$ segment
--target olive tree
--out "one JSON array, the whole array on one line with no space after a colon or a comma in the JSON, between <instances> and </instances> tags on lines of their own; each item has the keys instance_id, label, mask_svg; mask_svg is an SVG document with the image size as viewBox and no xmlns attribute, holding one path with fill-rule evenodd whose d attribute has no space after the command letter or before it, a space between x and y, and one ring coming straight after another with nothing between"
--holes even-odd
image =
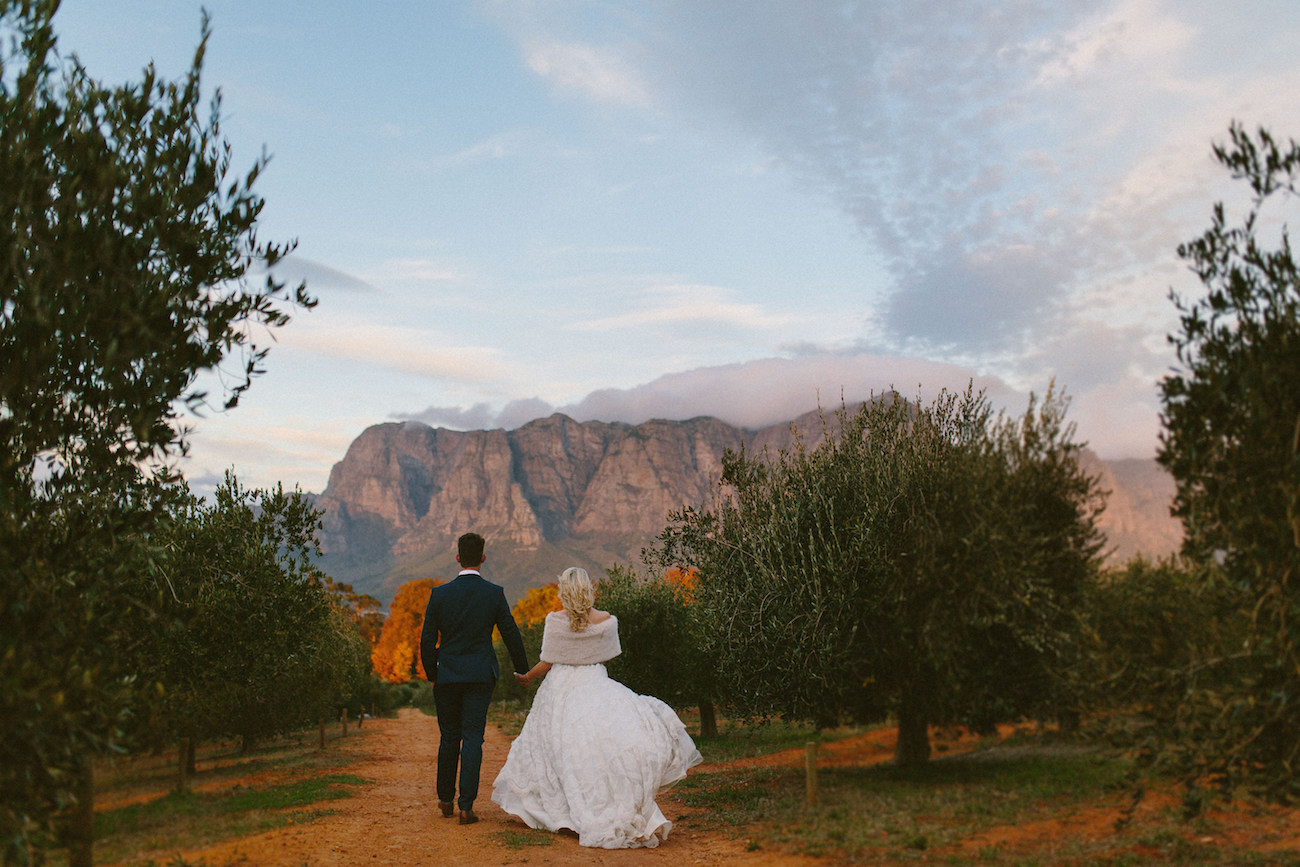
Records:
<instances>
[{"instance_id":1,"label":"olive tree","mask_svg":"<svg viewBox=\"0 0 1300 867\"><path fill-rule=\"evenodd\" d=\"M614 566L597 587L597 604L618 617L622 653L608 664L610 675L638 693L652 695L675 707L694 706L699 707L701 736L717 735L714 693L715 666L705 651L702 631L707 629L694 599L694 586L685 582L682 573L666 569L643 576L630 568Z\"/></svg>"},{"instance_id":2,"label":"olive tree","mask_svg":"<svg viewBox=\"0 0 1300 867\"><path fill-rule=\"evenodd\" d=\"M174 732L195 741L220 736L239 737L246 748L260 738L288 731L334 714L368 686L370 647L311 560L317 554L315 535L320 515L300 492L244 489L229 472L210 503L196 502L186 521L178 521L168 549L174 593L166 599L167 627L160 637L149 674L163 685Z\"/></svg>"},{"instance_id":3,"label":"olive tree","mask_svg":"<svg viewBox=\"0 0 1300 867\"><path fill-rule=\"evenodd\" d=\"M963 723L979 728L1029 712L1054 713L1067 701L1055 674L1075 660L1078 598L1092 576L1099 547L1095 522L1101 503L1093 479L1080 470L1063 397L1051 390L1020 418L994 417L986 397L968 391L962 396L944 391L929 407L888 394L825 422L821 443L812 448L802 438L778 455L727 453L718 494L710 509L683 509L661 536L661 557L698 569L697 598L708 623L706 655L715 663L721 699L743 715L780 715L824 725L896 717L900 728L896 759L905 764L929 757L928 724Z\"/></svg>"},{"instance_id":4,"label":"olive tree","mask_svg":"<svg viewBox=\"0 0 1300 867\"><path fill-rule=\"evenodd\" d=\"M200 83L207 20L191 68L178 82L163 81L147 66L139 81L110 88L95 81L77 61L59 56L53 25L58 0L0 0L0 359L0 615L0 715L6 722L0 765L0 849L6 862L41 860L53 814L76 802L87 808L89 756L125 747L136 702L157 690L140 682L137 650L166 589L154 542L168 503L169 459L186 447L180 412L206 403L232 407L260 369L266 352L252 341L257 328L283 326L292 306L312 306L304 287L249 276L279 259L288 248L259 241L255 229L262 202L251 190L266 158L232 178L216 97L204 116ZM234 359L223 394L210 397L196 386L196 374ZM88 861L88 845L77 851L74 863Z\"/></svg>"},{"instance_id":5,"label":"olive tree","mask_svg":"<svg viewBox=\"0 0 1300 867\"><path fill-rule=\"evenodd\" d=\"M1174 737L1195 732L1199 773L1209 772L1228 784L1246 778L1280 799L1300 796L1300 542L1300 305L1300 277L1283 218L1300 190L1300 147L1293 141L1280 146L1265 129L1253 135L1233 124L1228 143L1213 147L1218 161L1250 189L1250 203L1239 223L1231 224L1223 203L1215 204L1210 229L1177 250L1206 288L1203 296L1189 301L1174 294L1182 331L1170 336L1181 367L1161 382L1164 429L1158 458L1177 481L1174 514L1182 520L1185 536L1184 555L1192 561L1218 565L1240 595L1239 608L1249 620L1245 639L1234 647L1205 647Z\"/></svg>"}]
</instances>

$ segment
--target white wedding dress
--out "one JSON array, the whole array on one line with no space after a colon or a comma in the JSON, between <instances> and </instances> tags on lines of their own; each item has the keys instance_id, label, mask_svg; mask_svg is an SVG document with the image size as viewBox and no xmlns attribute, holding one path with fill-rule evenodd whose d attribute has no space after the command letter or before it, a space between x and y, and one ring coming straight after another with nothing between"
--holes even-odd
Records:
<instances>
[{"instance_id":1,"label":"white wedding dress","mask_svg":"<svg viewBox=\"0 0 1300 867\"><path fill-rule=\"evenodd\" d=\"M608 676L603 663L563 664L548 658L545 640L542 659L554 664L540 686L526 720L493 787L492 800L531 827L576 832L582 846L610 848L654 847L667 838L672 826L654 800L660 789L685 777L687 770L702 759L679 717L658 698L639 695ZM612 617L578 634L595 646L608 645L608 637L599 634L611 630L617 656L617 620ZM568 616L561 612L549 616L545 630L568 630ZM587 649L579 649L577 657L594 655Z\"/></svg>"}]
</instances>

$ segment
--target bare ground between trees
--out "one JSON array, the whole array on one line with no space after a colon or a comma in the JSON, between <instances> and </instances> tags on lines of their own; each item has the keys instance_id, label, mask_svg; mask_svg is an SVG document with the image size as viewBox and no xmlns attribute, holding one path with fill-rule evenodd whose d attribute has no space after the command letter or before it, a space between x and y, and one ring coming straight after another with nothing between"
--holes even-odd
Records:
<instances>
[{"instance_id":1,"label":"bare ground between trees","mask_svg":"<svg viewBox=\"0 0 1300 867\"><path fill-rule=\"evenodd\" d=\"M518 845L518 836L533 833L490 800L491 783L505 760L511 739L489 724L485 746L477 824L462 827L455 819L444 819L438 810L434 781L438 735L436 720L408 707L397 718L367 721L367 736L331 749L359 749L365 757L347 770L372 782L351 798L329 802L336 814L299 826L291 826L198 849L156 854L161 864L180 854L189 863L201 862L209 867L350 867L354 865L381 865L474 867L511 864L606 865L692 864L809 865L820 863L817 859L746 851L745 843L693 828L682 805L661 796L660 805L675 825L669 839L655 850L606 850L581 847L573 835L552 834L548 845Z\"/></svg>"},{"instance_id":2,"label":"bare ground between trees","mask_svg":"<svg viewBox=\"0 0 1300 867\"><path fill-rule=\"evenodd\" d=\"M491 783L508 753L510 738L490 724L485 745L481 793L476 809L482 821L468 827L440 816L433 782L438 738L436 720L412 709L404 709L397 718L366 722L366 737L335 739L329 749L353 752L360 759L347 770L371 782L350 798L329 802L334 815L200 848L151 853L157 864L181 857L185 863L219 867L331 867L335 865L464 865L612 865L695 864L758 867L811 867L835 862L765 848L752 850L742 833L734 838L712 830L670 793L660 797L660 805L675 825L670 838L655 850L611 850L581 848L573 835L533 832L498 808L489 798ZM989 851L1058 863L1051 855L1071 840L1114 840L1113 853L1130 859L1115 863L1150 863L1161 860L1158 851L1144 852L1139 834L1119 835L1116 822L1142 823L1145 817L1177 807L1175 793L1149 791L1139 803L1126 803L1122 797L1046 820L993 828L944 851L917 852L910 862L939 863L951 858L967 864ZM1214 843L1239 852L1271 852L1300 865L1300 811L1258 808L1216 811ZM884 729L820 745L819 766L866 765L890 759L896 732ZM691 773L796 764L804 761L804 750L796 749L719 765L703 765ZM972 737L942 732L934 741L940 756L958 756L975 744ZM279 774L240 779L241 785L263 785ZM231 786L230 778L213 785Z\"/></svg>"}]
</instances>

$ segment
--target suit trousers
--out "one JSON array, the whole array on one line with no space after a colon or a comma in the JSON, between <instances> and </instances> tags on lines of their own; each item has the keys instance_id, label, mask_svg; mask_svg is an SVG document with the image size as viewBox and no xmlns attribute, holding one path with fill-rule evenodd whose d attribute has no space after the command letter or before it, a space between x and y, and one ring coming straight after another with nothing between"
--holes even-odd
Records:
<instances>
[{"instance_id":1,"label":"suit trousers","mask_svg":"<svg viewBox=\"0 0 1300 867\"><path fill-rule=\"evenodd\" d=\"M471 810L478 793L484 735L494 682L482 683L437 683L434 687L435 704L441 739L438 752L436 788L439 800L445 802L453 801L458 765L460 770L458 809Z\"/></svg>"}]
</instances>

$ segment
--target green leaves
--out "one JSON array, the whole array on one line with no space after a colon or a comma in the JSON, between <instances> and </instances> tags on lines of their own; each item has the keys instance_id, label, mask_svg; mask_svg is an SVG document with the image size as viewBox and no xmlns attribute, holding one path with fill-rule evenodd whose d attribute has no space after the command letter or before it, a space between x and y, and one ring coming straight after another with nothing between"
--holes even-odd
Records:
<instances>
[{"instance_id":1,"label":"green leaves","mask_svg":"<svg viewBox=\"0 0 1300 867\"><path fill-rule=\"evenodd\" d=\"M1018 713L1060 709L1056 672L1073 658L1077 602L1094 571L1099 539L1094 522L1102 503L1093 480L1079 469L1064 398L1051 389L1041 403L1034 399L1022 419L995 418L984 395L943 393L928 407L887 394L852 411L844 406L817 434L776 455L731 453L724 458L721 486L711 509L678 512L660 539L659 564L698 567L698 601L707 657L718 661L720 697L746 716L779 715L831 725L844 717L871 722L891 713L910 713L924 722L985 725Z\"/></svg>"},{"instance_id":2,"label":"green leaves","mask_svg":"<svg viewBox=\"0 0 1300 867\"><path fill-rule=\"evenodd\" d=\"M261 285L245 279L251 267L280 259L288 248L258 243L254 224L263 204L251 189L267 158L227 186L228 149L221 140L217 99L206 120L199 115L200 72L206 23L193 67L180 82L159 81L150 67L141 83L103 88L76 62L56 59L48 18L55 3L26 9L7 2L0 17L23 33L9 61L26 64L11 90L0 88L0 248L0 307L4 309L2 344L10 363L0 374L0 410L16 422L10 440L20 464L53 449L72 472L93 472L104 463L147 459L180 446L176 427L151 421L170 419L177 400L193 407L202 397L190 388L195 372L213 367L232 351L244 355L242 378L234 380L223 400L232 407L259 369L266 352L248 344L249 325L279 326L288 321L286 305L313 306L302 285L292 290L271 278Z\"/></svg>"},{"instance_id":3,"label":"green leaves","mask_svg":"<svg viewBox=\"0 0 1300 867\"><path fill-rule=\"evenodd\" d=\"M194 386L195 375L237 355L239 367L218 401L232 407L260 369L266 351L249 340L258 326L276 327L288 321L287 309L315 304L303 287L248 280L254 267L276 261L291 247L260 243L254 228L263 202L250 188L265 162L227 184L230 151L221 138L217 98L206 118L200 112L200 71L208 31L205 17L192 68L177 82L162 81L147 67L140 82L106 88L74 60L59 56L52 23L58 0L0 0L0 359L0 620L0 705L7 728L0 768L0 845L4 861L38 860L52 816L75 798L68 779L92 754L122 750L157 709L155 685L142 678L142 650L158 628L165 595L182 592L163 565L167 518L178 497L169 460L186 448L180 413L207 400Z\"/></svg>"},{"instance_id":4,"label":"green leaves","mask_svg":"<svg viewBox=\"0 0 1300 867\"><path fill-rule=\"evenodd\" d=\"M1185 714L1172 722L1172 738L1191 728L1205 749L1196 751L1195 766L1230 782L1248 778L1279 798L1300 795L1295 773L1300 741L1300 601L1296 579L1300 572L1300 389L1300 278L1285 225L1271 249L1259 233L1277 220L1263 209L1294 203L1300 171L1300 147L1293 141L1283 147L1264 129L1252 135L1234 123L1227 144L1214 146L1215 155L1234 177L1248 182L1253 200L1238 226L1230 226L1222 203L1214 205L1210 229L1177 251L1206 286L1205 297L1190 301L1171 295L1180 315L1181 332L1170 336L1182 368L1161 381L1164 429L1159 458L1178 482L1174 510L1185 526L1184 556L1205 567L1220 563L1228 581L1241 589L1249 625L1246 638L1249 655L1216 678L1211 667L1195 680ZM1207 656L1235 652L1207 645Z\"/></svg>"},{"instance_id":5,"label":"green leaves","mask_svg":"<svg viewBox=\"0 0 1300 867\"><path fill-rule=\"evenodd\" d=\"M230 473L210 504L196 502L170 527L168 546L179 597L167 607L168 620L152 646L150 674L168 686L164 734L204 738L232 735L248 742L331 716L365 685L369 671L369 648L339 600L311 564L319 515L301 494L281 490L245 490Z\"/></svg>"}]
</instances>

